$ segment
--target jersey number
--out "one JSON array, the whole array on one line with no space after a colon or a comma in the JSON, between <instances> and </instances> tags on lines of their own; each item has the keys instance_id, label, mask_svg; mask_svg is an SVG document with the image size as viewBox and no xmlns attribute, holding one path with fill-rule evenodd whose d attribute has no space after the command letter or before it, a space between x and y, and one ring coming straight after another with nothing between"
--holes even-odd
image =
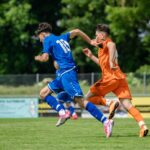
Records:
<instances>
[{"instance_id":1,"label":"jersey number","mask_svg":"<svg viewBox=\"0 0 150 150\"><path fill-rule=\"evenodd\" d=\"M70 47L68 42L62 39L58 40L55 42L60 45L64 52L66 53L70 51Z\"/></svg>"}]
</instances>

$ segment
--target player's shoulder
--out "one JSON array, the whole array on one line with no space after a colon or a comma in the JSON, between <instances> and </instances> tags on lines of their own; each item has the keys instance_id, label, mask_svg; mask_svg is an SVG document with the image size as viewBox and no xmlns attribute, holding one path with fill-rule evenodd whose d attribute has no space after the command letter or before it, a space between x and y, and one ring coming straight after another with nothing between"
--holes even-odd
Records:
<instances>
[{"instance_id":1,"label":"player's shoulder","mask_svg":"<svg viewBox=\"0 0 150 150\"><path fill-rule=\"evenodd\" d=\"M44 42L47 43L53 43L53 40L54 42L57 37L56 35L52 34L44 38Z\"/></svg>"},{"instance_id":2,"label":"player's shoulder","mask_svg":"<svg viewBox=\"0 0 150 150\"><path fill-rule=\"evenodd\" d=\"M43 39L47 41L53 39L54 35L52 34L51 34L47 36Z\"/></svg>"},{"instance_id":3,"label":"player's shoulder","mask_svg":"<svg viewBox=\"0 0 150 150\"><path fill-rule=\"evenodd\" d=\"M70 39L70 32L66 32L64 33L63 33L58 37L66 41L69 41Z\"/></svg>"},{"instance_id":4,"label":"player's shoulder","mask_svg":"<svg viewBox=\"0 0 150 150\"><path fill-rule=\"evenodd\" d=\"M108 47L111 46L116 46L115 42L110 39L107 41L107 45Z\"/></svg>"},{"instance_id":5,"label":"player's shoulder","mask_svg":"<svg viewBox=\"0 0 150 150\"><path fill-rule=\"evenodd\" d=\"M69 36L70 34L70 32L67 32L63 33L59 36L66 37L64 36Z\"/></svg>"}]
</instances>

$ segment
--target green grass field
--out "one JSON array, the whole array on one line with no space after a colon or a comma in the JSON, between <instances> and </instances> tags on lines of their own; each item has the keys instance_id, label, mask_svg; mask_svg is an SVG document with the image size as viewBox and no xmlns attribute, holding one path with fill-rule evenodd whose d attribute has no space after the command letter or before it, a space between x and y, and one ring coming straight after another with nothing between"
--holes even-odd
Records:
<instances>
[{"instance_id":1,"label":"green grass field","mask_svg":"<svg viewBox=\"0 0 150 150\"><path fill-rule=\"evenodd\" d=\"M103 126L93 119L83 119L79 118L77 121L72 120L68 120L65 125L58 128L55 127L55 124L58 118L38 118L36 119L0 119L0 150L150 150L150 135L145 138L139 138L138 136L139 128L136 123L133 119L115 119L115 124L113 132L113 136L107 140L103 131ZM150 119L147 119L146 121L150 129Z\"/></svg>"}]
</instances>

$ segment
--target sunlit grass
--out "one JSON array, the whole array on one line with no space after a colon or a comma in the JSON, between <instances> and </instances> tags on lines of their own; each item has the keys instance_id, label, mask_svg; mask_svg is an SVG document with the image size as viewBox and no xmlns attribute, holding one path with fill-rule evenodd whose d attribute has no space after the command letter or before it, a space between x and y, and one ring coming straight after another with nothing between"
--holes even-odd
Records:
<instances>
[{"instance_id":1,"label":"sunlit grass","mask_svg":"<svg viewBox=\"0 0 150 150\"><path fill-rule=\"evenodd\" d=\"M150 150L150 135L145 138L139 138L138 135L139 131L139 127L133 119L115 119L115 124L112 137L108 139L106 139L103 129L103 125L97 121L93 119L83 119L79 118L77 121L69 120L62 126L58 128L54 126L58 118L54 118L49 118L25 119L0 119L0 150L58 150L107 150L105 149L112 150ZM146 121L150 129L150 119Z\"/></svg>"}]
</instances>

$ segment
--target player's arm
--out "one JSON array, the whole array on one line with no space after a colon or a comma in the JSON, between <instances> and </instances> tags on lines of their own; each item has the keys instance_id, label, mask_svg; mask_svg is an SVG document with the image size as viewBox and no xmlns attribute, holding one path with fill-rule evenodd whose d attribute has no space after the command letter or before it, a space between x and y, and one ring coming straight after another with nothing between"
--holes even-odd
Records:
<instances>
[{"instance_id":1,"label":"player's arm","mask_svg":"<svg viewBox=\"0 0 150 150\"><path fill-rule=\"evenodd\" d=\"M84 48L83 51L84 54L97 64L99 65L99 59L94 55L93 54L90 49L86 48Z\"/></svg>"},{"instance_id":2,"label":"player's arm","mask_svg":"<svg viewBox=\"0 0 150 150\"><path fill-rule=\"evenodd\" d=\"M43 54L35 56L35 60L38 61L43 62L47 62L49 59L49 52L52 46L49 44L49 40L45 38L42 43L43 44L43 48L42 53Z\"/></svg>"},{"instance_id":3,"label":"player's arm","mask_svg":"<svg viewBox=\"0 0 150 150\"><path fill-rule=\"evenodd\" d=\"M35 60L38 61L43 62L47 62L49 59L49 54L47 53L43 53L43 54L35 56Z\"/></svg>"},{"instance_id":4,"label":"player's arm","mask_svg":"<svg viewBox=\"0 0 150 150\"><path fill-rule=\"evenodd\" d=\"M110 68L112 69L116 69L117 68L114 64L115 57L116 51L116 47L115 43L111 42L110 41L107 45L109 52L109 60Z\"/></svg>"},{"instance_id":5,"label":"player's arm","mask_svg":"<svg viewBox=\"0 0 150 150\"><path fill-rule=\"evenodd\" d=\"M82 39L91 45L96 46L99 44L95 42L96 41L91 40L89 36L82 31L78 29L73 29L75 30L70 31L70 39L71 39L77 36L81 37Z\"/></svg>"}]
</instances>

